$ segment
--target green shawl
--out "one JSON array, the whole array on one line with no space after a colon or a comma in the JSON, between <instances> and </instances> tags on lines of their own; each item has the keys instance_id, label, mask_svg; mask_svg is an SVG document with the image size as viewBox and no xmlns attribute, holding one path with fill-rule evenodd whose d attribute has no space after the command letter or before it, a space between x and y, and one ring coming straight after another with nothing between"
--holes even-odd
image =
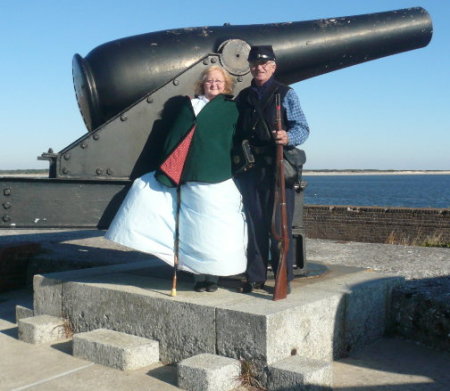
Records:
<instances>
[{"instance_id":1,"label":"green shawl","mask_svg":"<svg viewBox=\"0 0 450 391\"><path fill-rule=\"evenodd\" d=\"M238 111L235 103L228 95L218 95L204 106L196 118L189 98L185 97L173 112L174 118L167 134L162 153L163 162L180 143L192 127L196 125L195 131L185 163L181 179L181 183L192 181L211 183L216 183L232 178L231 150L238 116ZM156 175L157 180L166 186L175 187L175 183L158 168Z\"/></svg>"}]
</instances>

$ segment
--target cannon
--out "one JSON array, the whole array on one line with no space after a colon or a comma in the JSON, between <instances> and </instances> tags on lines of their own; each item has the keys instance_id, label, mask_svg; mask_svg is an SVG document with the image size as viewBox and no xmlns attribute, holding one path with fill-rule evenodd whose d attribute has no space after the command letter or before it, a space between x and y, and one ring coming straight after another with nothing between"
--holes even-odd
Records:
<instances>
[{"instance_id":1,"label":"cannon","mask_svg":"<svg viewBox=\"0 0 450 391\"><path fill-rule=\"evenodd\" d=\"M76 53L73 59L73 81L78 104L88 132L57 153L50 150L42 154L38 159L49 161L49 178L1 178L1 201L0 228L107 228L129 187L133 179L155 168L158 162L158 148L163 132L159 123L161 114L167 101L174 96L192 94L194 82L205 67L220 63L236 80L235 94L250 84L251 77L246 59L251 45L271 44L277 54L279 80L288 84L382 57L423 47L432 39L432 25L430 15L421 7L386 12L300 22L237 26L200 27L160 31L116 40L99 46L83 57ZM302 234L302 199L296 210L294 225Z\"/></svg>"}]
</instances>

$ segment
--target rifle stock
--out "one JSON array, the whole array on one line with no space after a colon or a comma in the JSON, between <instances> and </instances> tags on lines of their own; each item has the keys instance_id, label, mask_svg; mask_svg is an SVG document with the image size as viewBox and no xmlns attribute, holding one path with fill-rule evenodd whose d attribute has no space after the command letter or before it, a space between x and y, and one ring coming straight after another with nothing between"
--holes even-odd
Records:
<instances>
[{"instance_id":1,"label":"rifle stock","mask_svg":"<svg viewBox=\"0 0 450 391\"><path fill-rule=\"evenodd\" d=\"M274 301L286 298L288 293L287 266L287 254L289 250L289 244L288 223L286 203L284 166L283 145L277 143L276 150L276 172L274 204L274 217L278 210L280 218L281 230L277 231L275 227L275 219L273 219L272 226L272 232L274 237L279 243L279 258L278 267L276 273L275 285L273 297ZM282 130L281 115L281 101L280 94L276 94L276 131Z\"/></svg>"}]
</instances>

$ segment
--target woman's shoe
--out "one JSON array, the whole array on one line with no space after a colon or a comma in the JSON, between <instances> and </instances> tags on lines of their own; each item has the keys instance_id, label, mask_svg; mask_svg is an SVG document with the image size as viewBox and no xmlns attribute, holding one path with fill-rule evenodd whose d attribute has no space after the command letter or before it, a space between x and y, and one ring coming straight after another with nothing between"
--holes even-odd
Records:
<instances>
[{"instance_id":1,"label":"woman's shoe","mask_svg":"<svg viewBox=\"0 0 450 391\"><path fill-rule=\"evenodd\" d=\"M206 283L205 281L203 281L195 283L194 288L195 291L198 292L205 292L207 288Z\"/></svg>"}]
</instances>

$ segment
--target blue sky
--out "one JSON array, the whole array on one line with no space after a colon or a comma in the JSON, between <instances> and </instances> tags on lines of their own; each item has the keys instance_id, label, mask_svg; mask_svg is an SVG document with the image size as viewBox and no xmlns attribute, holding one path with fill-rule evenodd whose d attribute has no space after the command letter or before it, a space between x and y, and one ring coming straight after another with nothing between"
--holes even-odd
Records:
<instances>
[{"instance_id":1,"label":"blue sky","mask_svg":"<svg viewBox=\"0 0 450 391\"><path fill-rule=\"evenodd\" d=\"M236 25L310 20L378 12L420 6L431 14L434 30L432 41L427 47L358 65L307 80L293 85L299 96L311 129L311 136L303 146L307 154L306 169L450 169L450 0L323 0L233 1L131 0L126 1L86 0L69 1L65 0L0 0L0 84L3 90L0 96L1 132L0 169L47 168L47 162L35 158L50 148L59 151L86 132L74 95L71 71L72 56L77 52L83 56L100 44L128 36L177 27L219 26L226 22Z\"/></svg>"}]
</instances>

